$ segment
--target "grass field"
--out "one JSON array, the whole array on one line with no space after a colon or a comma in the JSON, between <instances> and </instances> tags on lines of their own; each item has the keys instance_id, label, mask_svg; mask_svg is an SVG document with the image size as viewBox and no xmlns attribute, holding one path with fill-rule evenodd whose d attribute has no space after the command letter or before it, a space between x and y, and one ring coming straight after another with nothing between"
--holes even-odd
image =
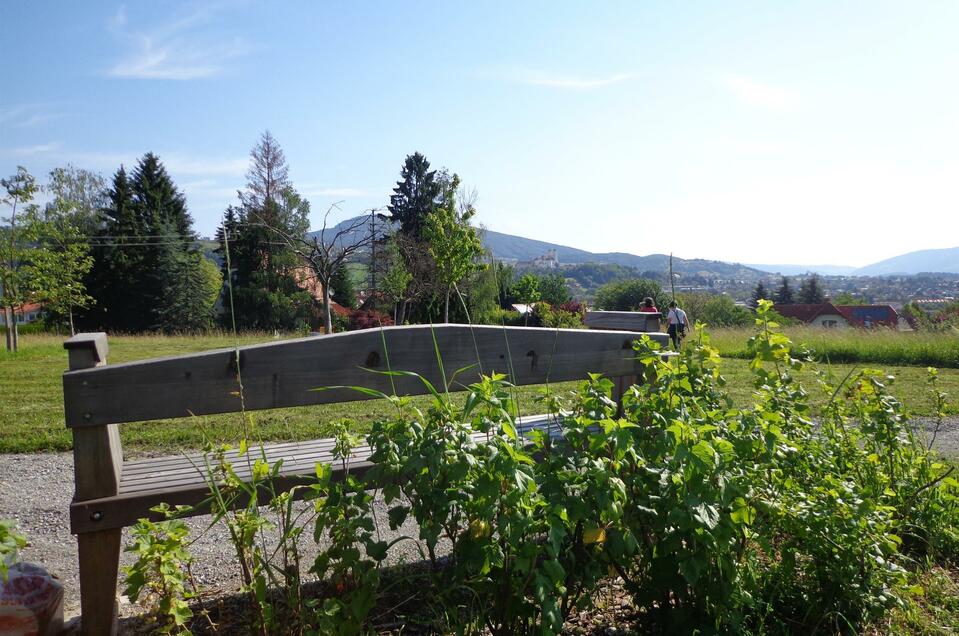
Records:
<instances>
[{"instance_id":1,"label":"grass field","mask_svg":"<svg viewBox=\"0 0 959 636\"><path fill-rule=\"evenodd\" d=\"M26 335L21 338L21 351L15 354L0 352L0 452L31 452L70 449L72 440L63 422L61 375L67 365L62 336ZM138 453L168 452L200 447L207 441L236 443L244 426L240 415L230 414L184 419L123 425L120 432L126 449ZM318 439L329 434L331 422L346 417L356 419L360 431L366 430L376 416L387 413L388 405L379 401L363 401L350 403L255 412L251 414L258 434L263 440ZM233 338L226 335L204 336L115 336L110 338L109 362L115 363L232 346ZM926 385L926 366L869 364L886 370L897 378L893 390L916 415L930 415L933 401ZM746 359L727 359L722 367L736 406L747 406L751 400L752 386ZM719 331L713 340L728 355L746 341L746 332ZM521 413L529 414L542 410L535 400L539 387L522 387L517 393ZM959 371L954 366L941 372L941 387L955 398L959 395ZM823 399L811 370L802 372L801 377L815 406ZM240 337L241 344L271 341L273 336L249 335ZM853 367L848 364L834 364L831 368L836 375L843 376ZM576 382L553 385L557 391L572 391Z\"/></svg>"},{"instance_id":2,"label":"grass field","mask_svg":"<svg viewBox=\"0 0 959 636\"><path fill-rule=\"evenodd\" d=\"M828 329L808 327L788 327L785 332L797 346L804 346L812 352L818 361L836 363L868 363L890 365L933 366L939 368L959 369L959 332L900 332L887 329ZM746 342L755 332L755 328L734 328L711 329L712 341L724 357L747 358Z\"/></svg>"}]
</instances>

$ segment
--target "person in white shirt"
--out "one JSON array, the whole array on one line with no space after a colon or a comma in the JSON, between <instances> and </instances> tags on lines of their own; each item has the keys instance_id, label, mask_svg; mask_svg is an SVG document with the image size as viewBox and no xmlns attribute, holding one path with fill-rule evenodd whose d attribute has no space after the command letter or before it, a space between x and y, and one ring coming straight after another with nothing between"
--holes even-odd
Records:
<instances>
[{"instance_id":1,"label":"person in white shirt","mask_svg":"<svg viewBox=\"0 0 959 636\"><path fill-rule=\"evenodd\" d=\"M667 332L672 341L674 349L678 350L679 346L679 342L685 335L687 324L687 317L685 312L677 306L676 300L669 302L669 309L667 315L667 324L668 322Z\"/></svg>"}]
</instances>

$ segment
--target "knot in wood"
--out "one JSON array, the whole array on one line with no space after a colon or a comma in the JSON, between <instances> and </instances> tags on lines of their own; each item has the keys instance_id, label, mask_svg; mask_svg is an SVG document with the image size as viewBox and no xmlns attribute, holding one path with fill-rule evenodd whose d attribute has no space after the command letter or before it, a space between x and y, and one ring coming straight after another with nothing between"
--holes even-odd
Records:
<instances>
[{"instance_id":1,"label":"knot in wood","mask_svg":"<svg viewBox=\"0 0 959 636\"><path fill-rule=\"evenodd\" d=\"M527 357L531 358L531 370L535 370L537 368L538 360L538 354L533 350L529 350L526 355Z\"/></svg>"},{"instance_id":2,"label":"knot in wood","mask_svg":"<svg viewBox=\"0 0 959 636\"><path fill-rule=\"evenodd\" d=\"M379 366L381 360L378 352L374 350L369 353L366 359L365 367L373 368Z\"/></svg>"}]
</instances>

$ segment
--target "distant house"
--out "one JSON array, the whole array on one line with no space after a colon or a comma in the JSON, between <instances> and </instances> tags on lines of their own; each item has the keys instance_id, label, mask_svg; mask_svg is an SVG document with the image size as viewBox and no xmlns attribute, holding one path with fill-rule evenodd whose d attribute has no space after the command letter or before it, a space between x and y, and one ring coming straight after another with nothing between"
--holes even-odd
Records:
<instances>
[{"instance_id":1,"label":"distant house","mask_svg":"<svg viewBox=\"0 0 959 636\"><path fill-rule=\"evenodd\" d=\"M42 312L42 305L38 303L29 303L14 309L14 316L18 325L26 324L34 322L40 319ZM0 311L0 325L6 326L6 311Z\"/></svg>"},{"instance_id":2,"label":"distant house","mask_svg":"<svg viewBox=\"0 0 959 636\"><path fill-rule=\"evenodd\" d=\"M814 304L780 304L774 305L774 310L782 316L800 321L809 325L830 328L853 327L865 328L882 327L901 329L908 328L906 322L891 305L835 305L829 302Z\"/></svg>"},{"instance_id":3,"label":"distant house","mask_svg":"<svg viewBox=\"0 0 959 636\"><path fill-rule=\"evenodd\" d=\"M293 277L299 287L310 294L319 305L322 305L324 301L323 294L323 286L311 267L302 266L295 269L293 273ZM346 318L350 318L351 310L337 303L331 299L330 304L330 309L332 314L336 314Z\"/></svg>"},{"instance_id":4,"label":"distant house","mask_svg":"<svg viewBox=\"0 0 959 636\"><path fill-rule=\"evenodd\" d=\"M809 325L832 328L849 326L848 320L841 310L830 302L814 304L774 304L774 310L782 316L803 322Z\"/></svg>"}]
</instances>

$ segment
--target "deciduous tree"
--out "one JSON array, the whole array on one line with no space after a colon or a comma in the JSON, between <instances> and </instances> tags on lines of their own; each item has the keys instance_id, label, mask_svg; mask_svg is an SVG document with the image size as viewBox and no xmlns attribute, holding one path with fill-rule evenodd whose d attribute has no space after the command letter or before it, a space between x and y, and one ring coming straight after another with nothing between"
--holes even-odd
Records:
<instances>
[{"instance_id":1,"label":"deciduous tree","mask_svg":"<svg viewBox=\"0 0 959 636\"><path fill-rule=\"evenodd\" d=\"M18 347L18 330L15 311L29 300L28 262L27 249L31 239L29 218L36 212L36 206L31 203L39 188L34 177L22 166L18 166L17 173L7 178L0 179L0 185L7 193L0 203L9 208L8 216L0 219L2 226L0 230L0 300L5 315L6 333L6 347L8 351L16 351Z\"/></svg>"},{"instance_id":2,"label":"deciduous tree","mask_svg":"<svg viewBox=\"0 0 959 636\"><path fill-rule=\"evenodd\" d=\"M102 211L106 203L106 187L103 178L98 174L71 166L52 170L46 191L54 197L45 207L39 235L36 271L38 282L38 293L48 311L55 316L66 317L71 335L75 333L74 311L89 308L93 301L86 288L87 279L94 262L90 247L91 235L99 241L102 230Z\"/></svg>"},{"instance_id":3,"label":"deciduous tree","mask_svg":"<svg viewBox=\"0 0 959 636\"><path fill-rule=\"evenodd\" d=\"M460 183L458 176L453 175L448 184L443 206L435 208L427 217L423 230L423 236L428 244L429 251L436 265L437 277L442 289L444 299L443 322L449 322L449 302L452 288L472 272L481 266L477 259L483 254L483 247L475 228L471 226L470 221L476 210L470 205L459 211L456 206L457 191Z\"/></svg>"},{"instance_id":4,"label":"deciduous tree","mask_svg":"<svg viewBox=\"0 0 959 636\"><path fill-rule=\"evenodd\" d=\"M267 229L297 257L301 263L308 267L321 285L323 297L324 326L327 334L333 332L331 309L331 282L337 270L341 268L359 252L367 247L372 239L370 234L359 231L367 223L363 216L354 217L351 221L328 229L328 218L335 206L327 210L320 230L308 234L300 233L291 233L282 228L267 227Z\"/></svg>"},{"instance_id":5,"label":"deciduous tree","mask_svg":"<svg viewBox=\"0 0 959 636\"><path fill-rule=\"evenodd\" d=\"M651 297L658 308L663 311L669 301L658 282L649 279L635 278L621 281L613 281L602 286L597 292L595 300L597 308L605 310L622 311L634 311L642 307L645 297Z\"/></svg>"}]
</instances>

